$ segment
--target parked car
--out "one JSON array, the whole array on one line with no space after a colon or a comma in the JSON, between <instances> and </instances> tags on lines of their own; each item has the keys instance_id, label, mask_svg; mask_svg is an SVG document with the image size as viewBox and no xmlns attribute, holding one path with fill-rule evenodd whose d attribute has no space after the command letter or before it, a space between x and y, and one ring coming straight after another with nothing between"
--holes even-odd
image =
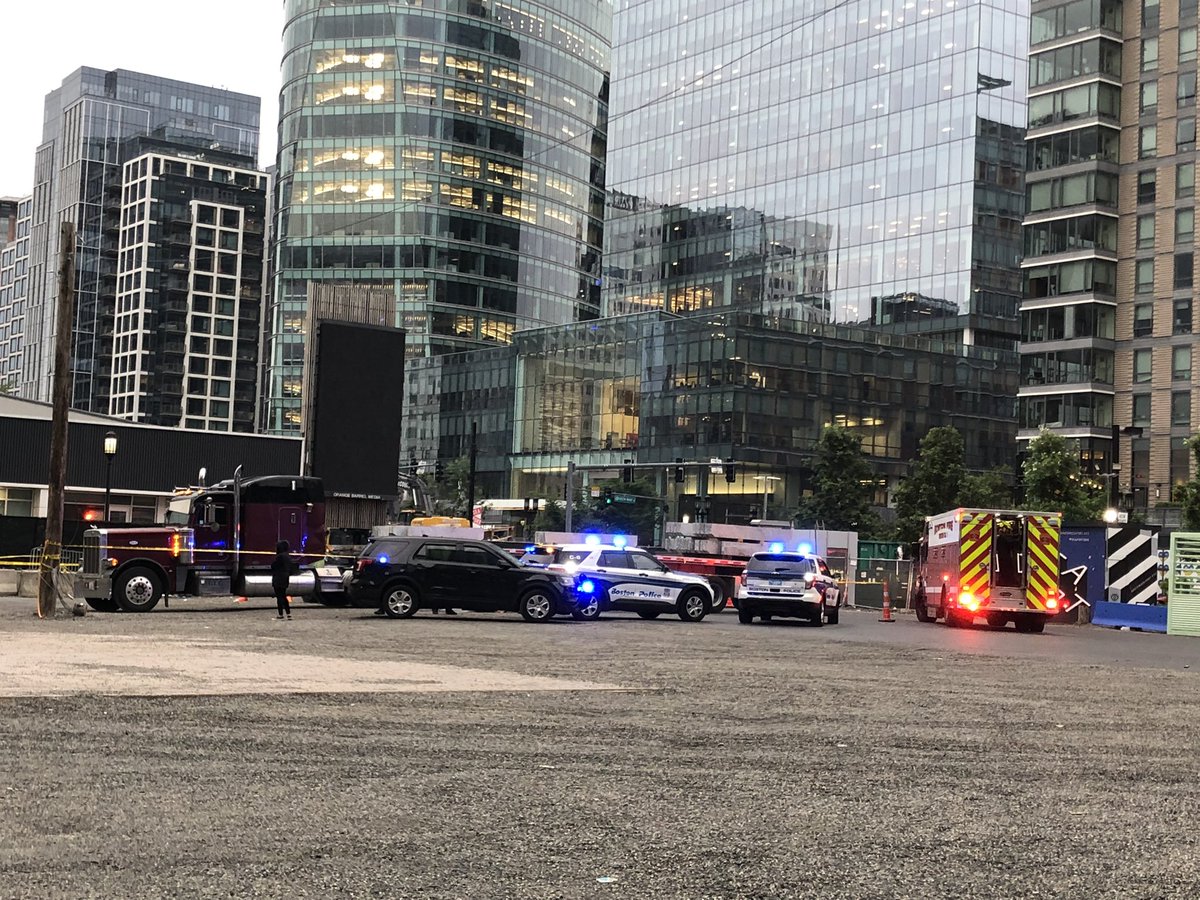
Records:
<instances>
[{"instance_id":1,"label":"parked car","mask_svg":"<svg viewBox=\"0 0 1200 900\"><path fill-rule=\"evenodd\" d=\"M750 624L756 616L766 621L776 616L808 619L813 625L838 624L841 598L839 588L824 559L813 555L794 552L760 552L752 555L739 581L738 600L739 621L743 624Z\"/></svg>"},{"instance_id":2,"label":"parked car","mask_svg":"<svg viewBox=\"0 0 1200 900\"><path fill-rule=\"evenodd\" d=\"M710 612L713 601L712 590L706 578L672 571L652 555L644 550L613 545L585 545L564 545L557 549L547 571L562 576L572 576L576 618L595 619L604 611L630 611L645 619L653 619L665 612L675 612L682 621L699 622Z\"/></svg>"},{"instance_id":3,"label":"parked car","mask_svg":"<svg viewBox=\"0 0 1200 900\"><path fill-rule=\"evenodd\" d=\"M519 612L527 621L540 622L575 610L568 579L563 579L544 570L520 566L515 558L485 542L467 539L386 537L371 542L360 555L345 587L351 603L360 607L381 607L390 618L409 618L421 609L457 609L481 612Z\"/></svg>"}]
</instances>

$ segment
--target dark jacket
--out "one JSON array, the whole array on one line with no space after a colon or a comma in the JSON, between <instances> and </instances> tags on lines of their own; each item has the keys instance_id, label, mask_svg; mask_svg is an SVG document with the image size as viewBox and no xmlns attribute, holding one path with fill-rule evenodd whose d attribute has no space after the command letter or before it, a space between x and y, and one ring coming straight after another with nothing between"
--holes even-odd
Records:
<instances>
[{"instance_id":1,"label":"dark jacket","mask_svg":"<svg viewBox=\"0 0 1200 900\"><path fill-rule=\"evenodd\" d=\"M291 559L287 542L280 542L277 546L276 554L271 563L272 582L286 582L298 569Z\"/></svg>"}]
</instances>

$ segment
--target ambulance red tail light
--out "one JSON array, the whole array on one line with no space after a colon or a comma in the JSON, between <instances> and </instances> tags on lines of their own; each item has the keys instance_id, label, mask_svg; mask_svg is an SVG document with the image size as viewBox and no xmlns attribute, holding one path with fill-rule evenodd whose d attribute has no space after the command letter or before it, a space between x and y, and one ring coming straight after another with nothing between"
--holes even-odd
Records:
<instances>
[{"instance_id":1,"label":"ambulance red tail light","mask_svg":"<svg viewBox=\"0 0 1200 900\"><path fill-rule=\"evenodd\" d=\"M973 612L977 611L980 607L980 602L971 592L963 592L959 597L958 602L959 606L964 609Z\"/></svg>"},{"instance_id":2,"label":"ambulance red tail light","mask_svg":"<svg viewBox=\"0 0 1200 900\"><path fill-rule=\"evenodd\" d=\"M1059 598L1052 596L1046 599L1046 608L1050 610L1056 610L1059 608L1060 604Z\"/></svg>"}]
</instances>

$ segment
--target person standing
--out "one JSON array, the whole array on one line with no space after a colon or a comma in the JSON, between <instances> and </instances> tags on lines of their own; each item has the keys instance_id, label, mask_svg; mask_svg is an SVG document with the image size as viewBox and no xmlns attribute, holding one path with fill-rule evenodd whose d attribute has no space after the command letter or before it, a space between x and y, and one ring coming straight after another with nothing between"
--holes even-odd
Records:
<instances>
[{"instance_id":1,"label":"person standing","mask_svg":"<svg viewBox=\"0 0 1200 900\"><path fill-rule=\"evenodd\" d=\"M277 619L291 619L290 602L288 596L288 590L291 576L296 569L291 559L289 543L284 539L277 543L276 554L271 564L272 586L277 603Z\"/></svg>"}]
</instances>

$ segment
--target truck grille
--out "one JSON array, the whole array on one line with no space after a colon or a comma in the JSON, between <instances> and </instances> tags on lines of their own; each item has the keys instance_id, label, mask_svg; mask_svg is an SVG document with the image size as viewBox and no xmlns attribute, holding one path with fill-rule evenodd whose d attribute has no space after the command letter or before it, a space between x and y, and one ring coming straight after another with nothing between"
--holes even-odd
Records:
<instances>
[{"instance_id":1,"label":"truck grille","mask_svg":"<svg viewBox=\"0 0 1200 900\"><path fill-rule=\"evenodd\" d=\"M101 560L103 553L103 538L99 532L89 531L84 534L83 541L83 556L80 572L88 574L99 574L101 570Z\"/></svg>"}]
</instances>

